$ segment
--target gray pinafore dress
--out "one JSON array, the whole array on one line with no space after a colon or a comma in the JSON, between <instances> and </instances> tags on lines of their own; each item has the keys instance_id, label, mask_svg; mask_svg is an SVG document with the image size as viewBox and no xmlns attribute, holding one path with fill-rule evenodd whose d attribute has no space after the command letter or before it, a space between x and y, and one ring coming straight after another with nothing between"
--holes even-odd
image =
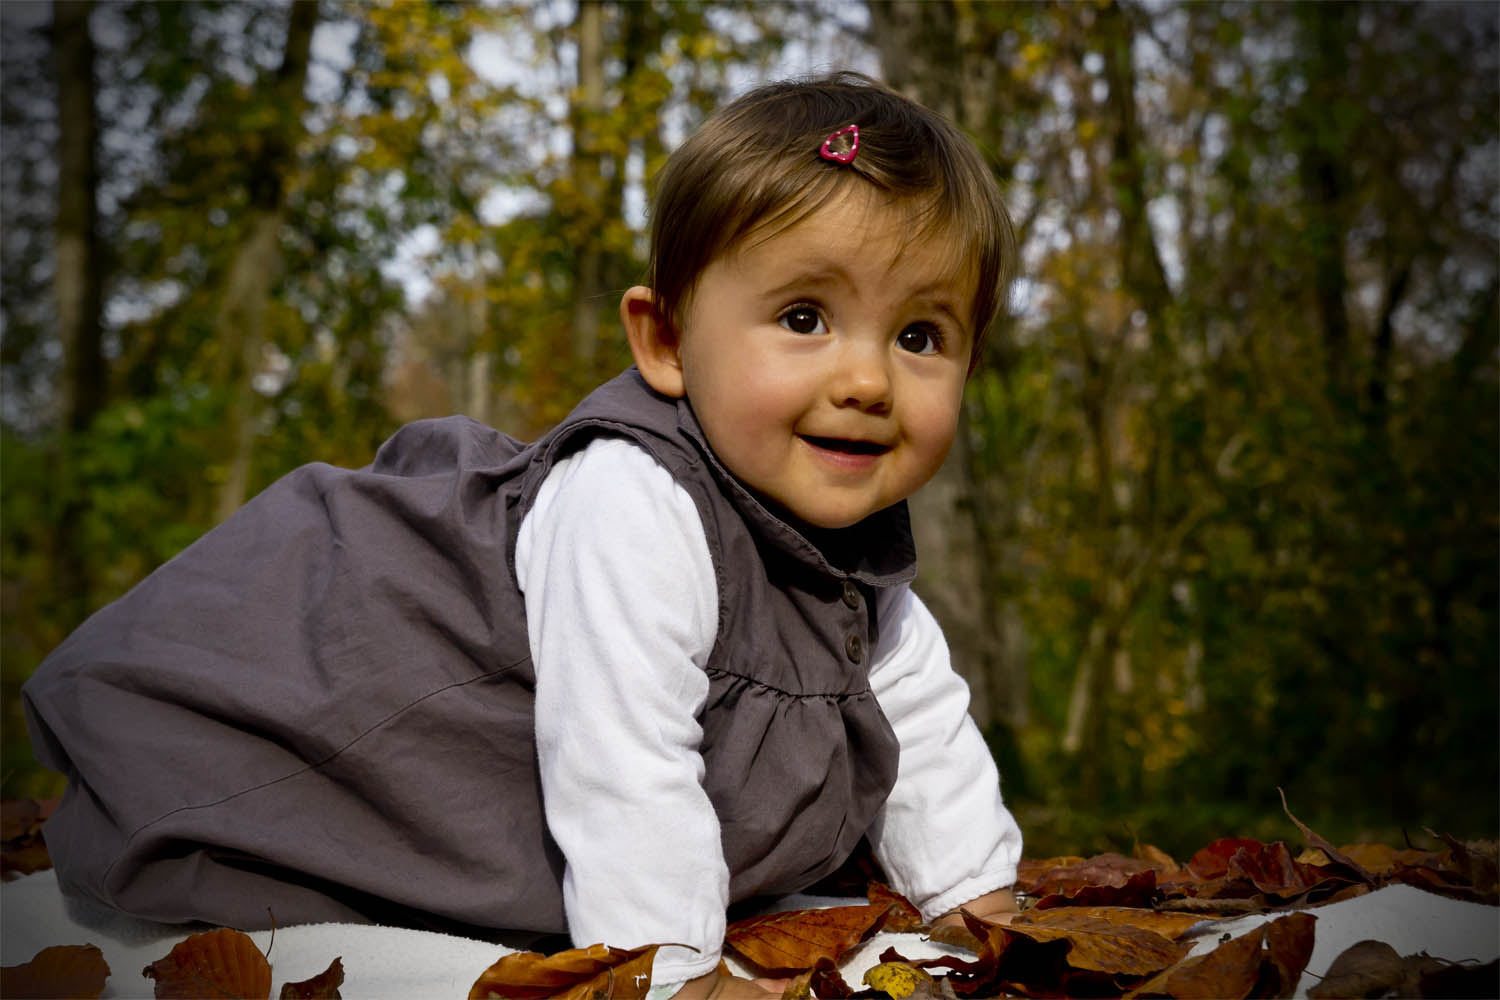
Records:
<instances>
[{"instance_id":1,"label":"gray pinafore dress","mask_svg":"<svg viewBox=\"0 0 1500 1000\"><path fill-rule=\"evenodd\" d=\"M317 921L370 921L475 933L488 930L564 931L561 857L545 826L534 744L534 675L512 560L518 527L552 464L598 434L628 437L653 455L691 495L702 517L718 582L720 615L702 724L706 791L719 817L733 900L802 889L841 864L867 828L895 781L898 747L868 683L868 660L878 638L875 591L911 579L915 557L904 503L815 541L775 516L716 462L688 405L653 393L633 368L594 391L565 421L529 447L464 417L418 422L395 433L365 470L312 465L291 472L82 626L49 656L23 690L37 759L68 777L67 794L44 831L63 888L135 915L161 921L207 921L245 929Z\"/></svg>"}]
</instances>

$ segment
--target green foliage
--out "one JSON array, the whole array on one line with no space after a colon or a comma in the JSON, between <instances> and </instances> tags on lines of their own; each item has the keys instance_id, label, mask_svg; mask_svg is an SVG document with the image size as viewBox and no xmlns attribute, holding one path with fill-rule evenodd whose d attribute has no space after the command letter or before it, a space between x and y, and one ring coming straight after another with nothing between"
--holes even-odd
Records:
<instances>
[{"instance_id":1,"label":"green foliage","mask_svg":"<svg viewBox=\"0 0 1500 1000\"><path fill-rule=\"evenodd\" d=\"M1028 626L1033 723L1020 734L1031 791L1018 804L1034 820L1034 844L1127 847L1132 836L1189 852L1208 834L1266 835L1280 816L1273 789L1284 785L1297 812L1335 840L1430 826L1487 837L1500 827L1496 732L1500 402L1495 363L1495 25L1455 7L1304 5L1289 19L1270 9L1191 5L1178 8L1066 9L1031 47L1030 102L1048 109L1015 161L1037 205L1062 203L1031 275L1040 287L993 359L1005 377L974 386L982 482L1010 484L1024 551L1005 565ZM1139 269L1122 234L1139 205L1155 201L1173 214L1151 240L1176 267L1170 278ZM1134 35L1138 61L1112 63L1111 31ZM1113 97L1128 79L1134 112L1125 118ZM1144 166L1138 177L1119 168L1127 152Z\"/></svg>"},{"instance_id":2,"label":"green foliage","mask_svg":"<svg viewBox=\"0 0 1500 1000\"><path fill-rule=\"evenodd\" d=\"M44 27L0 33L3 234L0 579L5 794L57 787L30 765L16 691L35 664L81 619L209 528L239 440L249 441L249 492L306 460L359 466L402 420L462 410L524 437L541 431L627 358L613 318L620 292L643 276L645 222L636 206L673 145L729 93L765 73L787 39L838 38L974 134L1005 188L1026 250L1024 304L996 330L966 399L972 508L986 513L983 609L1025 622L1023 672L1030 710L989 734L1035 854L1081 853L1148 840L1181 856L1220 834L1290 838L1274 789L1284 786L1297 815L1334 840L1393 839L1404 826L1495 836L1500 644L1500 376L1497 372L1497 44L1494 20L1455 5L922 4L764 6L739 3L433 4L322 0L320 33L301 122L283 122L275 85L288 27L284 5L122 3L96 13L109 399L87 432L64 437L55 414L60 351L50 290L54 109ZM267 143L286 142L274 278L258 305L260 354L241 363L223 305L237 259L254 235ZM500 51L511 70L498 75L477 54ZM409 303L400 284L416 278L431 294Z\"/></svg>"}]
</instances>

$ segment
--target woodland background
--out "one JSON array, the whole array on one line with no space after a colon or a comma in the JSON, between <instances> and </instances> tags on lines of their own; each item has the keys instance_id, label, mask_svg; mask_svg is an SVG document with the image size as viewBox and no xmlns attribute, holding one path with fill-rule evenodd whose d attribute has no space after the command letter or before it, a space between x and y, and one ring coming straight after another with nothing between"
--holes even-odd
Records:
<instances>
[{"instance_id":1,"label":"woodland background","mask_svg":"<svg viewBox=\"0 0 1500 1000\"><path fill-rule=\"evenodd\" d=\"M953 117L985 150L1019 225L1024 272L968 392L962 437L942 475L914 503L924 561L918 587L943 619L1035 857L1129 846L1135 837L1183 855L1218 835L1287 837L1277 786L1299 816L1337 843L1435 829L1475 838L1500 830L1500 427L1500 267L1500 9L1493 4L1024 3L610 2L8 3L0 4L0 391L0 591L5 795L54 795L60 782L31 761L17 691L37 662L74 627L280 474L312 459L358 467L402 421L460 411L527 438L628 360L615 318L619 291L641 278L650 183L668 152L721 100L767 78L847 67L866 71Z\"/></svg>"}]
</instances>

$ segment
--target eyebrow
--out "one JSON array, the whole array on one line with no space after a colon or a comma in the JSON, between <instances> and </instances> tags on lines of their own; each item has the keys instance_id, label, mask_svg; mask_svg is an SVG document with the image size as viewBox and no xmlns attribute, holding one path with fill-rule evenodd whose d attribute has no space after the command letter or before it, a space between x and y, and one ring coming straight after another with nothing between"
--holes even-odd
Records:
<instances>
[{"instance_id":1,"label":"eyebrow","mask_svg":"<svg viewBox=\"0 0 1500 1000\"><path fill-rule=\"evenodd\" d=\"M788 280L761 293L767 298L779 298L799 287L841 285L852 288L854 282L844 269L835 264L830 264L807 270L799 271Z\"/></svg>"}]
</instances>

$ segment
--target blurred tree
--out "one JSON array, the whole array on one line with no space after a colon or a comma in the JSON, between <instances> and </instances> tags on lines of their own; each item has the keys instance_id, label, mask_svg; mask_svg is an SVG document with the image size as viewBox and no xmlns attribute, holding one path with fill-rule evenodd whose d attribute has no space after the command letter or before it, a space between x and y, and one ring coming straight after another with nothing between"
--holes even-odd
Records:
<instances>
[{"instance_id":1,"label":"blurred tree","mask_svg":"<svg viewBox=\"0 0 1500 1000\"><path fill-rule=\"evenodd\" d=\"M262 366L267 333L266 313L281 266L280 240L286 223L286 186L296 148L304 136L303 108L312 37L318 16L317 0L295 0L291 3L281 64L265 85L266 94L255 118L254 141L247 174L245 233L231 253L216 318L217 350L215 381L226 387L231 396L227 413L228 463L216 506L216 520L225 520L244 503L248 483L254 423L258 409L252 380Z\"/></svg>"},{"instance_id":2,"label":"blurred tree","mask_svg":"<svg viewBox=\"0 0 1500 1000\"><path fill-rule=\"evenodd\" d=\"M890 82L956 118L989 153L1018 217L1026 264L1014 316L1000 322L966 399L970 420L945 473L925 496L924 586L997 722L1022 723L1013 678L1029 677L1034 712L1020 733L1038 822L1070 838L1099 836L1114 816L1167 822L1182 844L1257 816L1276 821L1275 785L1336 817L1330 827L1353 837L1358 823L1449 823L1491 836L1498 820L1493 796L1455 795L1473 775L1494 786L1497 658L1496 531L1496 44L1494 20L1459 5L1304 5L1294 11L1219 5L999 5L871 4L870 36ZM1196 824L1179 807L1184 795L1206 803ZM1005 639L1024 620L1026 642Z\"/></svg>"},{"instance_id":3,"label":"blurred tree","mask_svg":"<svg viewBox=\"0 0 1500 1000\"><path fill-rule=\"evenodd\" d=\"M546 428L627 358L612 319L619 292L641 275L649 185L670 149L715 106L797 52L824 69L820 38L878 59L889 82L955 118L984 148L1016 214L1024 275L966 395L966 421L948 468L917 504L925 595L943 618L1037 850L1087 851L1138 832L1180 851L1226 831L1284 837L1273 788L1284 784L1298 813L1338 839L1409 823L1493 836L1495 827L1498 498L1497 30L1486 9L1460 5L928 4L414 3L320 0L317 6L130 2L62 9L0 4L0 209L3 214L0 585L6 792L33 789L14 692L36 662L78 622L211 525L222 505L306 460L361 465L400 420L460 410L525 437ZM97 136L80 147L76 111L93 105ZM72 257L67 240L91 231L96 256ZM91 145L95 179L65 166Z\"/></svg>"},{"instance_id":4,"label":"blurred tree","mask_svg":"<svg viewBox=\"0 0 1500 1000\"><path fill-rule=\"evenodd\" d=\"M62 428L68 436L85 432L105 402L102 297L105 264L95 195L98 177L94 66L94 49L87 22L95 6L89 1L57 7L51 34L57 86L57 199L53 293L63 362L59 390ZM82 497L66 489L67 478L74 473L72 456L57 448L50 457L54 464L53 489L65 499L59 510L58 529L51 541L52 560L56 567L59 597L66 613L78 619L86 608L87 570L83 553L71 541L85 512Z\"/></svg>"}]
</instances>

